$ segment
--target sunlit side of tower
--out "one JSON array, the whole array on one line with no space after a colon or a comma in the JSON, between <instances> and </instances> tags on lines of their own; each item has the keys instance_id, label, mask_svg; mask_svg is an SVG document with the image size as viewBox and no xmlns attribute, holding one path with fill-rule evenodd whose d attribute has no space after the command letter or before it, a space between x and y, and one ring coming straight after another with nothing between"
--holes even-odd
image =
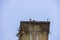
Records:
<instances>
[{"instance_id":1,"label":"sunlit side of tower","mask_svg":"<svg viewBox=\"0 0 60 40\"><path fill-rule=\"evenodd\" d=\"M19 40L48 40L49 34L50 22L51 21L20 21L20 24L19 31L17 35L19 38Z\"/></svg>"}]
</instances>

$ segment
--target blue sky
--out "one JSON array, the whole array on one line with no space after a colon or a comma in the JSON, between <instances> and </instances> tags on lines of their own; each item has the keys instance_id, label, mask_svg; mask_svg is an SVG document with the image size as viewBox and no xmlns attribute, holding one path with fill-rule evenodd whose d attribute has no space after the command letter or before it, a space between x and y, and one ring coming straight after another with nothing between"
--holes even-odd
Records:
<instances>
[{"instance_id":1,"label":"blue sky","mask_svg":"<svg viewBox=\"0 0 60 40\"><path fill-rule=\"evenodd\" d=\"M0 10L1 8L0 15L0 20L1 18L0 23L0 40L18 40L18 37L16 37L17 31L18 33L17 29L19 28L20 22L20 21L25 20L26 21L30 19L28 18L31 18L37 21L46 21L48 17L50 22L51 22L50 26L50 30L51 34L49 34L49 40L60 40L60 28L59 30L60 26L59 23L60 25L60 17L59 19L60 15L60 0L0 0Z\"/></svg>"}]
</instances>

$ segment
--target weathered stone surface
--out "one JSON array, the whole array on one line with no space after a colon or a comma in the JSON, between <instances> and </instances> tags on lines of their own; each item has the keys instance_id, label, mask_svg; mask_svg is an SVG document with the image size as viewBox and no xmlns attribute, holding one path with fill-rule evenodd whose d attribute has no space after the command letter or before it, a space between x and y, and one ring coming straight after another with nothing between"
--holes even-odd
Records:
<instances>
[{"instance_id":1,"label":"weathered stone surface","mask_svg":"<svg viewBox=\"0 0 60 40\"><path fill-rule=\"evenodd\" d=\"M49 31L50 23L49 21L21 21L20 24L19 31L17 35L19 38L19 40L48 40Z\"/></svg>"}]
</instances>

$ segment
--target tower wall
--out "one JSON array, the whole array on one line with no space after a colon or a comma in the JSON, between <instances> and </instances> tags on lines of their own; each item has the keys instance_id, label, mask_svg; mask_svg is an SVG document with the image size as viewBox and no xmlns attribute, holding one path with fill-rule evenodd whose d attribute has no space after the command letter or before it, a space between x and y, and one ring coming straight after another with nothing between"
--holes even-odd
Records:
<instances>
[{"instance_id":1,"label":"tower wall","mask_svg":"<svg viewBox=\"0 0 60 40\"><path fill-rule=\"evenodd\" d=\"M49 31L50 23L49 21L37 21L33 22L32 20L32 22L28 21L21 21L20 24L19 31L17 35L19 38L19 40L48 40Z\"/></svg>"}]
</instances>

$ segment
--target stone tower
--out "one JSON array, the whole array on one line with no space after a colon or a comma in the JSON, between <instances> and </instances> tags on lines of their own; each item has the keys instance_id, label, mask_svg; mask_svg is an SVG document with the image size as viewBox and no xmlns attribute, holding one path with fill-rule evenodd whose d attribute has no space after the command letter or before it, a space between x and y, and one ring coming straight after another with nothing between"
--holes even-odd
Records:
<instances>
[{"instance_id":1,"label":"stone tower","mask_svg":"<svg viewBox=\"0 0 60 40\"><path fill-rule=\"evenodd\" d=\"M48 40L49 32L50 22L48 21L21 21L20 24L19 31L17 35L19 38L19 40Z\"/></svg>"}]
</instances>

